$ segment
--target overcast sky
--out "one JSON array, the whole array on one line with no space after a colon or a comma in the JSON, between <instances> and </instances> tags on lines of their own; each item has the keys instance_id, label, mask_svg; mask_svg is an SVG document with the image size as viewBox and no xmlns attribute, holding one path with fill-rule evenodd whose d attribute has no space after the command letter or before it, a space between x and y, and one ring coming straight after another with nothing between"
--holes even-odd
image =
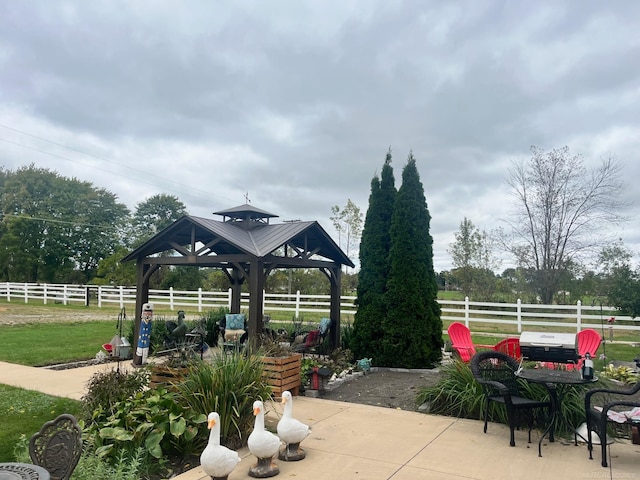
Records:
<instances>
[{"instance_id":1,"label":"overcast sky","mask_svg":"<svg viewBox=\"0 0 640 480\"><path fill-rule=\"evenodd\" d=\"M366 213L372 176L380 172L387 150L391 147L397 188L410 150L415 155L431 217L436 271L452 268L448 248L465 216L483 230L502 226L513 202L506 179L511 162L530 158L531 144L546 150L567 146L593 168L610 155L623 166L626 185L621 198L633 204L619 233L628 247L640 251L640 228L638 224L640 161L640 2L472 1L173 1L0 1L0 165L11 171L31 163L109 190L131 209L155 193L176 195L193 215L213 217L212 212L243 204L247 193L251 204L280 216L279 220L318 220L332 236L331 207L353 201Z\"/></svg>"}]
</instances>

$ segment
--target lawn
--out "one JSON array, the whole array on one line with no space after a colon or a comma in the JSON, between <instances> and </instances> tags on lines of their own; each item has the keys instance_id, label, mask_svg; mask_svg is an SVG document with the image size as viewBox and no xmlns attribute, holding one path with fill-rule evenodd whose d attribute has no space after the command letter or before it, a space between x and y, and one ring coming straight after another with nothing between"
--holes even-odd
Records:
<instances>
[{"instance_id":1,"label":"lawn","mask_svg":"<svg viewBox=\"0 0 640 480\"><path fill-rule=\"evenodd\" d=\"M73 400L47 395L37 392L0 384L0 418L2 418L2 428L0 428L0 462L7 462L14 461L14 448L23 434L28 438L39 430L45 422L53 419L61 413L70 413L78 416L80 412L80 402Z\"/></svg>"},{"instance_id":2,"label":"lawn","mask_svg":"<svg viewBox=\"0 0 640 480\"><path fill-rule=\"evenodd\" d=\"M2 348L0 352L0 361L32 366L40 366L94 358L97 352L102 350L102 344L108 343L116 332L115 327L115 322L97 321L88 321L84 322L73 322L9 325L0 325L0 331L2 335Z\"/></svg>"}]
</instances>

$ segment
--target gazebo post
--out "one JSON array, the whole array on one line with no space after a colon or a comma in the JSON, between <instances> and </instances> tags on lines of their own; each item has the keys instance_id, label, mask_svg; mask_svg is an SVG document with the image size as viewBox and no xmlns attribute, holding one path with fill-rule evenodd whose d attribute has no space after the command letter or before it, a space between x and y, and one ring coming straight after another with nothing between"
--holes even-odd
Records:
<instances>
[{"instance_id":1,"label":"gazebo post","mask_svg":"<svg viewBox=\"0 0 640 480\"><path fill-rule=\"evenodd\" d=\"M262 332L263 316L263 301L264 279L264 262L255 260L250 263L249 282L250 297L249 310L248 335L250 339L255 338Z\"/></svg>"},{"instance_id":2,"label":"gazebo post","mask_svg":"<svg viewBox=\"0 0 640 480\"><path fill-rule=\"evenodd\" d=\"M330 279L330 294L331 298L330 303L330 317L332 323L329 335L329 347L331 352L340 346L340 319L341 313L340 309L341 295L341 267L339 265L330 269L331 274Z\"/></svg>"},{"instance_id":3,"label":"gazebo post","mask_svg":"<svg viewBox=\"0 0 640 480\"><path fill-rule=\"evenodd\" d=\"M136 347L140 330L142 311L143 304L147 303L149 298L149 282L150 274L158 268L156 267L150 271L151 265L144 263L144 258L139 258L137 264L136 297L136 302L134 318L134 332L133 355L132 365L137 366L142 366L142 358L136 354Z\"/></svg>"}]
</instances>

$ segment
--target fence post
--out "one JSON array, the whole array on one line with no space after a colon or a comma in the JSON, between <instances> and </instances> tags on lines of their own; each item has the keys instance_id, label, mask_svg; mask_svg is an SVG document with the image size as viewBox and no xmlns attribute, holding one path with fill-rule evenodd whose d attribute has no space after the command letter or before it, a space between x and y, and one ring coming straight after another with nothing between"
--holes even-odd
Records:
<instances>
[{"instance_id":1,"label":"fence post","mask_svg":"<svg viewBox=\"0 0 640 480\"><path fill-rule=\"evenodd\" d=\"M65 284L63 286L63 305L67 305L68 286L69 285Z\"/></svg>"},{"instance_id":2,"label":"fence post","mask_svg":"<svg viewBox=\"0 0 640 480\"><path fill-rule=\"evenodd\" d=\"M25 282L24 287L24 296L25 304L28 304L28 283Z\"/></svg>"},{"instance_id":3,"label":"fence post","mask_svg":"<svg viewBox=\"0 0 640 480\"><path fill-rule=\"evenodd\" d=\"M465 320L465 324L468 329L469 327L469 298L467 295L465 298L465 314L464 316Z\"/></svg>"},{"instance_id":4,"label":"fence post","mask_svg":"<svg viewBox=\"0 0 640 480\"><path fill-rule=\"evenodd\" d=\"M229 311L231 311L232 297L232 289L230 288L229 287L228 292L227 307Z\"/></svg>"},{"instance_id":5,"label":"fence post","mask_svg":"<svg viewBox=\"0 0 640 480\"><path fill-rule=\"evenodd\" d=\"M7 291L6 295L7 299L7 302L10 302L11 300L11 284L8 282L6 282L7 286Z\"/></svg>"},{"instance_id":6,"label":"fence post","mask_svg":"<svg viewBox=\"0 0 640 480\"><path fill-rule=\"evenodd\" d=\"M46 282L43 286L43 301L44 305L47 305L47 284Z\"/></svg>"},{"instance_id":7,"label":"fence post","mask_svg":"<svg viewBox=\"0 0 640 480\"><path fill-rule=\"evenodd\" d=\"M518 333L522 333L522 329L521 300L519 297L517 300L517 311L516 309L517 323Z\"/></svg>"},{"instance_id":8,"label":"fence post","mask_svg":"<svg viewBox=\"0 0 640 480\"><path fill-rule=\"evenodd\" d=\"M199 313L202 312L202 289L200 286L198 289L198 311Z\"/></svg>"},{"instance_id":9,"label":"fence post","mask_svg":"<svg viewBox=\"0 0 640 480\"><path fill-rule=\"evenodd\" d=\"M577 332L578 334L581 330L581 301L579 300L577 301L576 310L576 322Z\"/></svg>"},{"instance_id":10,"label":"fence post","mask_svg":"<svg viewBox=\"0 0 640 480\"><path fill-rule=\"evenodd\" d=\"M124 305L124 286L120 285L122 286L119 286L119 301L120 309L122 309Z\"/></svg>"},{"instance_id":11,"label":"fence post","mask_svg":"<svg viewBox=\"0 0 640 480\"><path fill-rule=\"evenodd\" d=\"M295 311L296 319L299 318L300 306L300 292L301 291L297 290L296 295L296 302Z\"/></svg>"},{"instance_id":12,"label":"fence post","mask_svg":"<svg viewBox=\"0 0 640 480\"><path fill-rule=\"evenodd\" d=\"M170 287L169 290L169 300L170 310L173 311L174 309L174 291L173 287Z\"/></svg>"},{"instance_id":13,"label":"fence post","mask_svg":"<svg viewBox=\"0 0 640 480\"><path fill-rule=\"evenodd\" d=\"M102 287L100 284L98 287L97 297L98 296L97 300L98 304L98 308L101 308L102 306Z\"/></svg>"}]
</instances>

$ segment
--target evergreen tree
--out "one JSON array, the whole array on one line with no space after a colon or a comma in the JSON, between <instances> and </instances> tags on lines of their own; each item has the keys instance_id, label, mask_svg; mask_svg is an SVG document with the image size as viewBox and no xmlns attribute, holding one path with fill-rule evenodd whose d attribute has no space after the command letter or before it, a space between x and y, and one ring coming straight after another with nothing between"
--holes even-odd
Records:
<instances>
[{"instance_id":1,"label":"evergreen tree","mask_svg":"<svg viewBox=\"0 0 640 480\"><path fill-rule=\"evenodd\" d=\"M384 297L389 269L388 256L390 244L390 227L394 204L397 193L391 162L393 158L389 149L382 169L381 178L374 176L371 183L371 193L359 250L360 268L358 275L357 301L358 307L354 322L353 337L350 346L356 358L372 358L374 363L377 363L382 351L383 328L382 323L386 311Z\"/></svg>"},{"instance_id":2,"label":"evergreen tree","mask_svg":"<svg viewBox=\"0 0 640 480\"><path fill-rule=\"evenodd\" d=\"M390 267L385 298L387 311L383 321L383 352L378 364L391 367L412 368L431 368L441 360L442 336L442 322L440 316L440 307L437 301L437 286L433 263L433 240L430 234L430 216L413 154L411 153L402 174L402 184L398 192L392 218L390 232L391 246L389 252L389 263Z\"/></svg>"}]
</instances>

